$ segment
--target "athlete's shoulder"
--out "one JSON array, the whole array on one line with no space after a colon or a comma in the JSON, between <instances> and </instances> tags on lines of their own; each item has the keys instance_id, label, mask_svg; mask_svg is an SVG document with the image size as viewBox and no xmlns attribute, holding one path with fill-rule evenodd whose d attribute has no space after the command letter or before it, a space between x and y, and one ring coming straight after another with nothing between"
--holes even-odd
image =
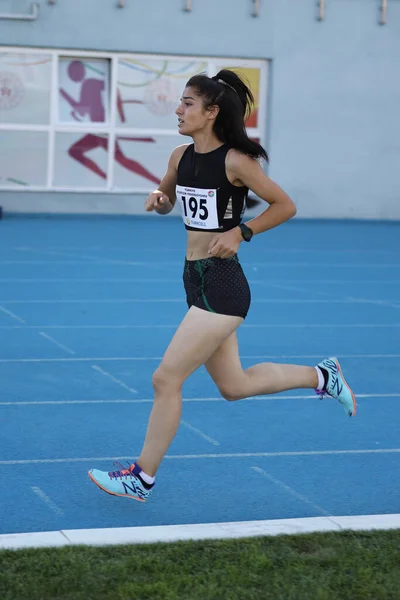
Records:
<instances>
[{"instance_id":1,"label":"athlete's shoulder","mask_svg":"<svg viewBox=\"0 0 400 600\"><path fill-rule=\"evenodd\" d=\"M169 165L170 169L172 167L177 171L181 159L183 155L187 149L192 144L184 144L176 147L172 152L169 161Z\"/></svg>"},{"instance_id":2,"label":"athlete's shoulder","mask_svg":"<svg viewBox=\"0 0 400 600\"><path fill-rule=\"evenodd\" d=\"M173 151L171 155L171 158L176 164L177 165L188 147L192 146L194 144L184 144L176 147Z\"/></svg>"},{"instance_id":3,"label":"athlete's shoulder","mask_svg":"<svg viewBox=\"0 0 400 600\"><path fill-rule=\"evenodd\" d=\"M234 148L230 148L227 154L226 159L226 163L228 167L232 168L244 166L258 162L257 159L250 156Z\"/></svg>"},{"instance_id":4,"label":"athlete's shoulder","mask_svg":"<svg viewBox=\"0 0 400 600\"><path fill-rule=\"evenodd\" d=\"M226 173L230 181L239 183L243 186L247 186L243 182L248 180L249 176L253 177L257 174L262 171L259 161L255 158L248 155L238 150L232 148L227 155L225 164L226 168Z\"/></svg>"}]
</instances>

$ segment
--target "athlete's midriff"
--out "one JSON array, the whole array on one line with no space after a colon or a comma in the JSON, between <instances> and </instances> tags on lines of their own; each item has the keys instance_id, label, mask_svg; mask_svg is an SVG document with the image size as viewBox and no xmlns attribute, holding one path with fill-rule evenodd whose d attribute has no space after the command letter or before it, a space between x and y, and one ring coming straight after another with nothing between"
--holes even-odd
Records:
<instances>
[{"instance_id":1,"label":"athlete's midriff","mask_svg":"<svg viewBox=\"0 0 400 600\"><path fill-rule=\"evenodd\" d=\"M186 256L187 260L199 260L211 257L208 252L211 243L223 233L232 229L239 225L245 209L248 189L232 175L226 165L226 158L231 148L226 143L209 153L201 154L194 152L194 143L186 148L181 158L177 169L176 198L176 203L180 210L183 222L188 235Z\"/></svg>"},{"instance_id":2,"label":"athlete's midriff","mask_svg":"<svg viewBox=\"0 0 400 600\"><path fill-rule=\"evenodd\" d=\"M213 239L214 238L221 234L217 232L196 231L188 230L187 233L187 241L186 258L189 260L198 260L211 257L208 253L209 247Z\"/></svg>"}]
</instances>

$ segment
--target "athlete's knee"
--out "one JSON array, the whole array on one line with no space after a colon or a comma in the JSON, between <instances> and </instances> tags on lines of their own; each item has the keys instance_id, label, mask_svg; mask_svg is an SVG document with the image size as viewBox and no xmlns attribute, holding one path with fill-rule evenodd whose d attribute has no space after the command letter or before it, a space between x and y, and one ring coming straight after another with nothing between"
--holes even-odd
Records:
<instances>
[{"instance_id":1,"label":"athlete's knee","mask_svg":"<svg viewBox=\"0 0 400 600\"><path fill-rule=\"evenodd\" d=\"M225 382L218 386L219 391L222 397L226 400L230 402L236 401L247 396L243 392L241 384L233 382L231 383Z\"/></svg>"},{"instance_id":2,"label":"athlete's knee","mask_svg":"<svg viewBox=\"0 0 400 600\"><path fill-rule=\"evenodd\" d=\"M152 378L152 382L153 388L155 392L162 392L174 390L175 391L179 390L182 386L183 382L179 374L176 370L161 363L153 374Z\"/></svg>"}]
</instances>

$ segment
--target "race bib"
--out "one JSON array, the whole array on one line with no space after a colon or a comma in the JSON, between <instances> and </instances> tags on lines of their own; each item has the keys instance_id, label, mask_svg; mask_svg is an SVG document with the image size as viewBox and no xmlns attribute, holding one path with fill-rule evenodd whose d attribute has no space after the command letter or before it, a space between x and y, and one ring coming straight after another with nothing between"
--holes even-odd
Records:
<instances>
[{"instance_id":1,"label":"race bib","mask_svg":"<svg viewBox=\"0 0 400 600\"><path fill-rule=\"evenodd\" d=\"M217 210L217 189L211 189L191 188L177 185L176 188L176 194L180 207L183 221L186 225L194 228L203 230L218 229L219 225Z\"/></svg>"}]
</instances>

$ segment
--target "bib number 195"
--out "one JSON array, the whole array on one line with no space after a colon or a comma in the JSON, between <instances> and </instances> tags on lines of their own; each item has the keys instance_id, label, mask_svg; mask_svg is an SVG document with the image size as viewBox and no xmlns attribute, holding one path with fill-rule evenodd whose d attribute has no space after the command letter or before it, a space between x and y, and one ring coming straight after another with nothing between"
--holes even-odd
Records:
<instances>
[{"instance_id":1,"label":"bib number 195","mask_svg":"<svg viewBox=\"0 0 400 600\"><path fill-rule=\"evenodd\" d=\"M192 219L199 218L204 221L207 220L209 213L207 207L207 200L204 198L200 199L200 202L196 197L191 197L187 200L186 196L181 196L185 218L188 216L188 209L190 210Z\"/></svg>"}]
</instances>

